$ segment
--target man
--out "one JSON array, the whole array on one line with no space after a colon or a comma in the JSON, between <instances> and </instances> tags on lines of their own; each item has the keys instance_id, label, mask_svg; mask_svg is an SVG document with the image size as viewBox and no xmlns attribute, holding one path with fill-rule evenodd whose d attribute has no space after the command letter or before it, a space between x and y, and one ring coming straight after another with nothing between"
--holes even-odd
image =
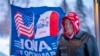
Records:
<instances>
[{"instance_id":1,"label":"man","mask_svg":"<svg viewBox=\"0 0 100 56\"><path fill-rule=\"evenodd\" d=\"M60 37L58 43L57 49L56 56L98 56L98 51L95 38L91 35L85 32L80 30L80 23L78 15L74 12L69 12L64 18L63 16L62 22L62 26L63 32Z\"/></svg>"}]
</instances>

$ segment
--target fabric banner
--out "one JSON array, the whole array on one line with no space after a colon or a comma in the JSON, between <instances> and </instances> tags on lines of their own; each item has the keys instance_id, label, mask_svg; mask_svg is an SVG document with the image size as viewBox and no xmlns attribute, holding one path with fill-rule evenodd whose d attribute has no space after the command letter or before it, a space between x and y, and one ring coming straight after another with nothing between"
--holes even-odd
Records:
<instances>
[{"instance_id":1,"label":"fabric banner","mask_svg":"<svg viewBox=\"0 0 100 56\"><path fill-rule=\"evenodd\" d=\"M57 41L58 34L61 27L61 21L62 17L66 14L62 11L62 9L58 7L44 7L46 6L40 7L36 7L26 8L22 8L15 6L11 5L11 40L10 55L19 56L55 56L56 53Z\"/></svg>"}]
</instances>

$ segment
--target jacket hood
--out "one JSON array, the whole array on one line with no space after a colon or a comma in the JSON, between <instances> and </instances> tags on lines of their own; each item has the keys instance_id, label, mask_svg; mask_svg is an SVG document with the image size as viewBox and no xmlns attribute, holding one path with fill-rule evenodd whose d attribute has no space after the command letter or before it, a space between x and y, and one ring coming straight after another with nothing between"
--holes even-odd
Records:
<instances>
[{"instance_id":1,"label":"jacket hood","mask_svg":"<svg viewBox=\"0 0 100 56\"><path fill-rule=\"evenodd\" d=\"M74 12L70 12L62 18L62 24L63 32L66 37L71 38L78 33L80 27L80 23L78 15ZM64 25L64 23L66 19L67 19L71 20L73 27L73 33L74 34L70 35L69 34L65 32Z\"/></svg>"}]
</instances>

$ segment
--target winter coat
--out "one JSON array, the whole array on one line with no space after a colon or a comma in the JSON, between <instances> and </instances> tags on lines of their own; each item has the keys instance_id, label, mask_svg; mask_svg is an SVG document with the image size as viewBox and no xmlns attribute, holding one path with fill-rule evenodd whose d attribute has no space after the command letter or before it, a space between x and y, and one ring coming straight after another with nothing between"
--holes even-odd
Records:
<instances>
[{"instance_id":1,"label":"winter coat","mask_svg":"<svg viewBox=\"0 0 100 56\"><path fill-rule=\"evenodd\" d=\"M75 35L73 39L69 39L65 36L63 35L65 34L61 34L61 37L59 39L56 53L56 56L98 56L98 51L97 47L96 40L93 36L83 31L79 31L77 35Z\"/></svg>"}]
</instances>

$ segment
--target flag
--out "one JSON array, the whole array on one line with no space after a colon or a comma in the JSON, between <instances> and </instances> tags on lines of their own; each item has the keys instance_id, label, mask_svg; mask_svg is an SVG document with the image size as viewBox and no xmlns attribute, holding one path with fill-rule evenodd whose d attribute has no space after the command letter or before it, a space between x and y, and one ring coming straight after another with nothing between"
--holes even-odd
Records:
<instances>
[{"instance_id":1,"label":"flag","mask_svg":"<svg viewBox=\"0 0 100 56\"><path fill-rule=\"evenodd\" d=\"M11 42L10 55L19 56L55 56L56 52L57 42L58 34L60 30L61 26L61 22L60 24L62 18L65 14L62 10L61 8L57 7L48 7L44 6L40 7L22 8L15 6L11 5L11 26L12 24L11 31Z\"/></svg>"}]
</instances>

